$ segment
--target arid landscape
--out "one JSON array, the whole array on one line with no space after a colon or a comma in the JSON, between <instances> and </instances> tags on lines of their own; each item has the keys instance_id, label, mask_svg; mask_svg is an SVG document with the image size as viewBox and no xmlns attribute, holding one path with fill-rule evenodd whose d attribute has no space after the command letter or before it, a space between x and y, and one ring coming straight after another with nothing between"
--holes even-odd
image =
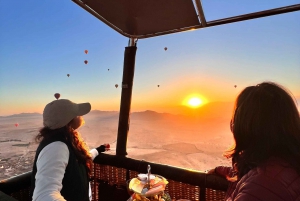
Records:
<instances>
[{"instance_id":1,"label":"arid landscape","mask_svg":"<svg viewBox=\"0 0 300 201\"><path fill-rule=\"evenodd\" d=\"M230 165L230 161L224 158L221 154L232 144L232 137L229 128L229 124L232 107L232 103L212 103L203 106L199 109L186 111L186 115L176 115L165 113L159 113L152 111L133 112L131 115L130 128L127 145L128 157L159 163L191 169L200 170L206 170L214 167L218 165ZM8 116L0 116L0 180L6 179L31 170L37 144L34 139L42 125L42 114L34 113L24 113ZM119 113L115 111L102 111L94 110L85 116L86 124L79 130L82 136L91 149L105 143L111 143L111 150L106 154L115 154L116 143L118 124L118 117Z\"/></svg>"}]
</instances>

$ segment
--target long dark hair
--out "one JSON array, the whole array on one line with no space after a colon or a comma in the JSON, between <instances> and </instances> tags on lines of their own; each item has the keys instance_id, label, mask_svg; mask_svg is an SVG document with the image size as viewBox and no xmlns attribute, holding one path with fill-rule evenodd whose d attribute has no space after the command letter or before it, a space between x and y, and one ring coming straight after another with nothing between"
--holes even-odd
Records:
<instances>
[{"instance_id":1,"label":"long dark hair","mask_svg":"<svg viewBox=\"0 0 300 201\"><path fill-rule=\"evenodd\" d=\"M231 150L224 155L231 159L237 170L238 180L250 170L266 161L271 157L277 157L282 159L289 163L300 175L300 117L294 100L288 91L277 84L270 82L264 82L258 85L245 88L237 98L231 122L231 129L235 140L235 144Z\"/></svg>"},{"instance_id":2,"label":"long dark hair","mask_svg":"<svg viewBox=\"0 0 300 201\"><path fill-rule=\"evenodd\" d=\"M90 175L91 171L92 163L92 159L89 153L88 147L87 146L81 137L79 132L73 129L70 125L71 121L69 124L61 128L53 130L47 127L44 127L39 130L39 134L35 137L35 141L37 142L41 142L42 140L46 140L54 138L59 135L60 136L62 136L64 140L66 140L67 143L71 145L78 161L78 162L83 164L86 166L88 174Z\"/></svg>"}]
</instances>

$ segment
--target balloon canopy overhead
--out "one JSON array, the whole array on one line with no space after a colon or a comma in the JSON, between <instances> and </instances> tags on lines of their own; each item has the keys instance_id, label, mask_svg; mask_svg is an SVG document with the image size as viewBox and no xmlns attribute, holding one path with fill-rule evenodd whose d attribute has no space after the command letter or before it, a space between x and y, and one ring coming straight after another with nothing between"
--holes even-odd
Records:
<instances>
[{"instance_id":1,"label":"balloon canopy overhead","mask_svg":"<svg viewBox=\"0 0 300 201\"><path fill-rule=\"evenodd\" d=\"M119 0L71 0L106 24L121 34L129 38L134 38L139 39L153 37L161 35L186 31L236 22L285 13L300 10L300 4L293 5L241 15L237 16L210 21L206 21L205 17L205 13L200 0Z\"/></svg>"},{"instance_id":2,"label":"balloon canopy overhead","mask_svg":"<svg viewBox=\"0 0 300 201\"><path fill-rule=\"evenodd\" d=\"M117 141L116 150L116 155L123 156L127 155L127 138L129 130L131 101L135 66L136 46L137 40L140 39L198 29L252 19L291 12L300 10L300 4L293 5L279 8L252 13L210 21L206 21L201 2L201 0L71 0L113 29L129 39L128 47L125 47L122 86L120 109ZM167 46L163 49L167 51ZM88 64L87 59L84 64ZM117 84L114 86L117 88Z\"/></svg>"}]
</instances>

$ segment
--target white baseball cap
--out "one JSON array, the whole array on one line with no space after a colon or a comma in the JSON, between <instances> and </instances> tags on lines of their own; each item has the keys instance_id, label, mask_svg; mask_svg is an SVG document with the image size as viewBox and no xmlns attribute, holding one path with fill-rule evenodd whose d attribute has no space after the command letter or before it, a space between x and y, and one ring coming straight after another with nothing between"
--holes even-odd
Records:
<instances>
[{"instance_id":1,"label":"white baseball cap","mask_svg":"<svg viewBox=\"0 0 300 201\"><path fill-rule=\"evenodd\" d=\"M52 129L56 129L61 128L67 125L71 120L77 116L82 116L90 112L91 108L91 107L90 103L81 103L77 104L72 102L72 101L65 99L61 99L50 102L46 105L43 112L43 122L44 126L49 128Z\"/></svg>"}]
</instances>

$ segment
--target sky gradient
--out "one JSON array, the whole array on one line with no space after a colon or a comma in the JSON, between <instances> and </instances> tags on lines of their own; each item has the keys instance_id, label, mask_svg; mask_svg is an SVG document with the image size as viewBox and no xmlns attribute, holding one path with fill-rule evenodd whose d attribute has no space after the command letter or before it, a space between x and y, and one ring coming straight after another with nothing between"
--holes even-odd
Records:
<instances>
[{"instance_id":1,"label":"sky gradient","mask_svg":"<svg viewBox=\"0 0 300 201\"><path fill-rule=\"evenodd\" d=\"M62 98L70 99L75 102L91 102L92 109L105 110L119 110L121 93L121 87L115 88L115 84L121 85L125 47L129 39L119 34L71 1L67 0L21 1L0 1L0 116L26 112L42 112L45 105L54 99L54 93L60 93ZM208 102L232 102L238 94L244 87L264 81L273 81L283 85L291 91L300 105L300 11L274 16L186 32L139 40L137 44L137 51L132 101L132 111L153 110L160 112L180 113L179 109L185 99L193 94L200 96ZM245 0L241 1L231 0L226 1L202 0L207 21L294 4L299 4L300 0L275 0L271 1ZM84 64L84 60L88 60L88 65ZM83 53L87 49L89 54Z\"/></svg>"}]
</instances>

